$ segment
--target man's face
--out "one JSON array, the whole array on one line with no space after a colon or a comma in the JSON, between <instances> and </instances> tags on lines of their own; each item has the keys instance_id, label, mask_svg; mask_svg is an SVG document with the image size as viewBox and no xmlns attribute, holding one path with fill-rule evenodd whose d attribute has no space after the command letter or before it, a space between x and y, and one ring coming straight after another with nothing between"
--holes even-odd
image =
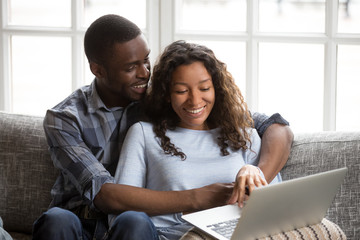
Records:
<instances>
[{"instance_id":1,"label":"man's face","mask_svg":"<svg viewBox=\"0 0 360 240\"><path fill-rule=\"evenodd\" d=\"M127 106L130 102L140 100L145 94L150 75L150 68L149 55L150 51L145 37L142 34L134 39L124 43L115 43L113 49L112 55L102 67L103 74L101 76L97 76L97 90L102 100L107 107L116 107L120 106L123 107Z\"/></svg>"}]
</instances>

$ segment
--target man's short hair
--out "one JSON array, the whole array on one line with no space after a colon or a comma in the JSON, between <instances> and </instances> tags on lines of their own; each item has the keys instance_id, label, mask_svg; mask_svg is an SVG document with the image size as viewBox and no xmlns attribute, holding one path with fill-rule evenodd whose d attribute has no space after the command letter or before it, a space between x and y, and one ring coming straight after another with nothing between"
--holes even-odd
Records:
<instances>
[{"instance_id":1,"label":"man's short hair","mask_svg":"<svg viewBox=\"0 0 360 240\"><path fill-rule=\"evenodd\" d=\"M142 33L141 32L140 28L135 24L124 17L112 14L101 16L90 25L85 34L84 41L84 45L85 53L87 57L89 62L94 62L100 64L106 63L107 59L111 57L112 50L114 43L121 43L129 41L135 38Z\"/></svg>"}]
</instances>

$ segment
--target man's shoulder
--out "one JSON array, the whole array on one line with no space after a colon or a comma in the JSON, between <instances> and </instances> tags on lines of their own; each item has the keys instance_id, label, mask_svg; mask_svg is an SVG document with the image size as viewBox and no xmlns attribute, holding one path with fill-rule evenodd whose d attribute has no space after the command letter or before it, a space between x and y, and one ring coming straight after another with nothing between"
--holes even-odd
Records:
<instances>
[{"instance_id":1,"label":"man's shoulder","mask_svg":"<svg viewBox=\"0 0 360 240\"><path fill-rule=\"evenodd\" d=\"M89 105L89 97L91 93L91 91L90 86L84 86L76 90L66 98L62 101L52 108L53 109L61 111L65 110L69 108L76 108L80 110Z\"/></svg>"},{"instance_id":2,"label":"man's shoulder","mask_svg":"<svg viewBox=\"0 0 360 240\"><path fill-rule=\"evenodd\" d=\"M55 106L47 111L46 115L45 116L45 121L55 118L78 118L78 116L83 115L84 112L89 110L89 102L90 86L85 86L78 89L71 94Z\"/></svg>"}]
</instances>

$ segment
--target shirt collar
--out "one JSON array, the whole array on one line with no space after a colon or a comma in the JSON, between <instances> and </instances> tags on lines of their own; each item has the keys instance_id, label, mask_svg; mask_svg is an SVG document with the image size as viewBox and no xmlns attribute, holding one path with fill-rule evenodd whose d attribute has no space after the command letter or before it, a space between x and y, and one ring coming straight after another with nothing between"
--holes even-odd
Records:
<instances>
[{"instance_id":1,"label":"shirt collar","mask_svg":"<svg viewBox=\"0 0 360 240\"><path fill-rule=\"evenodd\" d=\"M108 109L101 99L96 89L96 83L95 85L96 77L92 82L90 86L88 98L88 110L90 113L94 113L99 109L104 109L108 111L112 111L109 109Z\"/></svg>"}]
</instances>

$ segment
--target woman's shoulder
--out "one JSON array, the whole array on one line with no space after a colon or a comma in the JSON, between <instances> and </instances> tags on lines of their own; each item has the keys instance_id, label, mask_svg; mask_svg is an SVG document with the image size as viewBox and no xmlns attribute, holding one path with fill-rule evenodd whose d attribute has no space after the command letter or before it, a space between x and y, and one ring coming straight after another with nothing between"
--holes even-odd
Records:
<instances>
[{"instance_id":1,"label":"woman's shoulder","mask_svg":"<svg viewBox=\"0 0 360 240\"><path fill-rule=\"evenodd\" d=\"M246 130L247 134L250 134L248 135L252 138L260 138L258 133L256 129L251 127L248 127L244 130Z\"/></svg>"},{"instance_id":2,"label":"woman's shoulder","mask_svg":"<svg viewBox=\"0 0 360 240\"><path fill-rule=\"evenodd\" d=\"M135 138L136 140L137 141L141 141L145 139L153 139L154 133L152 128L152 124L147 122L140 121L135 123L128 129L128 130L126 134L126 138L134 140Z\"/></svg>"},{"instance_id":3,"label":"woman's shoulder","mask_svg":"<svg viewBox=\"0 0 360 240\"><path fill-rule=\"evenodd\" d=\"M142 131L144 132L153 131L153 124L145 121L140 121L135 123L129 128L133 131Z\"/></svg>"},{"instance_id":4,"label":"woman's shoulder","mask_svg":"<svg viewBox=\"0 0 360 240\"><path fill-rule=\"evenodd\" d=\"M254 128L247 128L246 130L249 135L251 143L254 144L261 144L261 139L256 129Z\"/></svg>"}]
</instances>

